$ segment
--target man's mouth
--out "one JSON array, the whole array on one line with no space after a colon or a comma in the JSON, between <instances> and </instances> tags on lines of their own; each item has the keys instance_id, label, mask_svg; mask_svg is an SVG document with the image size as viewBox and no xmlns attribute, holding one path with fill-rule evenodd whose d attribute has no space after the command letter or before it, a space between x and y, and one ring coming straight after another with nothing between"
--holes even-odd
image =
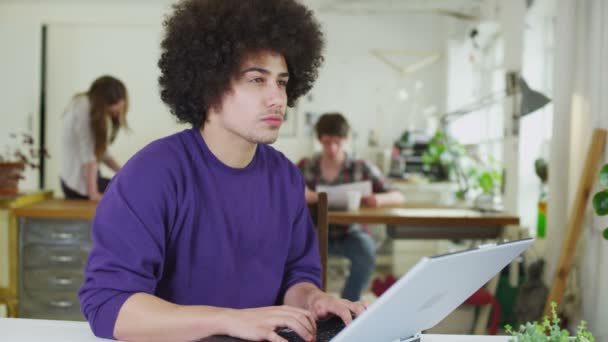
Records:
<instances>
[{"instance_id":1,"label":"man's mouth","mask_svg":"<svg viewBox=\"0 0 608 342\"><path fill-rule=\"evenodd\" d=\"M280 127L283 121L283 116L281 115L270 115L262 117L262 121L263 121L269 125L274 128L276 128Z\"/></svg>"}]
</instances>

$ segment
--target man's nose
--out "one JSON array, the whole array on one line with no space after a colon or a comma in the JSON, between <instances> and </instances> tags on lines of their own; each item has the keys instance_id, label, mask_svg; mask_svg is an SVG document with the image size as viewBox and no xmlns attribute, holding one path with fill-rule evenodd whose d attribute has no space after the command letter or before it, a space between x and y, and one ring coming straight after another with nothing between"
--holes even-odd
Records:
<instances>
[{"instance_id":1,"label":"man's nose","mask_svg":"<svg viewBox=\"0 0 608 342\"><path fill-rule=\"evenodd\" d=\"M286 96L285 89L277 84L271 82L267 88L267 104L270 106L279 106L284 107L286 100Z\"/></svg>"}]
</instances>

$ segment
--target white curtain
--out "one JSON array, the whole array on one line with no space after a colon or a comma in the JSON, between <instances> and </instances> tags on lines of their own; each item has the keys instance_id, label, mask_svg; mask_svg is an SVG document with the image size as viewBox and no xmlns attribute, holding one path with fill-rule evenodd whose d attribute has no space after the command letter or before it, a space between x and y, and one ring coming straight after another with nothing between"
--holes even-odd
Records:
<instances>
[{"instance_id":1,"label":"white curtain","mask_svg":"<svg viewBox=\"0 0 608 342\"><path fill-rule=\"evenodd\" d=\"M593 130L597 128L608 129L608 2L604 0L559 0L556 14L554 100L555 113L549 170L549 183L547 263L546 281L549 285L553 279L571 211ZM608 341L608 297L603 291L608 290L608 242L602 238L602 231L608 224L607 219L595 217L589 202L583 232L579 242L577 262L573 274L576 278L572 283L577 285L573 288L579 295L580 307L575 322L582 318L587 321L597 341ZM606 150L602 164L608 160Z\"/></svg>"}]
</instances>

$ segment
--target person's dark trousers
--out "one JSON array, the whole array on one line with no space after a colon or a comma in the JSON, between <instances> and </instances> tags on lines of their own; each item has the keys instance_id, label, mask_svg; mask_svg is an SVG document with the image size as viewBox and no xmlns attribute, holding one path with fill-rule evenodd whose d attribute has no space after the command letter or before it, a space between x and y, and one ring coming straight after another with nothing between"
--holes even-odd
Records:
<instances>
[{"instance_id":1,"label":"person's dark trousers","mask_svg":"<svg viewBox=\"0 0 608 342\"><path fill-rule=\"evenodd\" d=\"M80 199L87 200L88 196L83 195L71 188L61 179L61 184L62 190L66 199ZM110 179L102 177L98 171L97 176L98 191L103 194L109 184Z\"/></svg>"}]
</instances>

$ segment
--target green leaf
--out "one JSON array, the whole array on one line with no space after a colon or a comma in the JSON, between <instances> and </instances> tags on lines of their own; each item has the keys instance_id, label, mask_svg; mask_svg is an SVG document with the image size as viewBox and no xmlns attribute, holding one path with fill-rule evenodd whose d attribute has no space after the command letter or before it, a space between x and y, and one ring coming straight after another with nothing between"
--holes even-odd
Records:
<instances>
[{"instance_id":1,"label":"green leaf","mask_svg":"<svg viewBox=\"0 0 608 342\"><path fill-rule=\"evenodd\" d=\"M603 231L603 235L604 239L608 240L608 227Z\"/></svg>"},{"instance_id":2,"label":"green leaf","mask_svg":"<svg viewBox=\"0 0 608 342\"><path fill-rule=\"evenodd\" d=\"M423 153L422 158L423 164L427 164L425 165L432 164L435 160L435 158L428 153L424 152L426 153Z\"/></svg>"},{"instance_id":3,"label":"green leaf","mask_svg":"<svg viewBox=\"0 0 608 342\"><path fill-rule=\"evenodd\" d=\"M597 215L603 216L604 215L608 215L608 190L604 190L599 192L595 194L592 200L593 206Z\"/></svg>"},{"instance_id":4,"label":"green leaf","mask_svg":"<svg viewBox=\"0 0 608 342\"><path fill-rule=\"evenodd\" d=\"M608 164L605 164L600 171L599 177L600 183L603 187L608 187Z\"/></svg>"},{"instance_id":5,"label":"green leaf","mask_svg":"<svg viewBox=\"0 0 608 342\"><path fill-rule=\"evenodd\" d=\"M479 185L484 193L489 194L493 193L494 184L493 180L491 176L488 172L484 172L479 176L478 181Z\"/></svg>"}]
</instances>

